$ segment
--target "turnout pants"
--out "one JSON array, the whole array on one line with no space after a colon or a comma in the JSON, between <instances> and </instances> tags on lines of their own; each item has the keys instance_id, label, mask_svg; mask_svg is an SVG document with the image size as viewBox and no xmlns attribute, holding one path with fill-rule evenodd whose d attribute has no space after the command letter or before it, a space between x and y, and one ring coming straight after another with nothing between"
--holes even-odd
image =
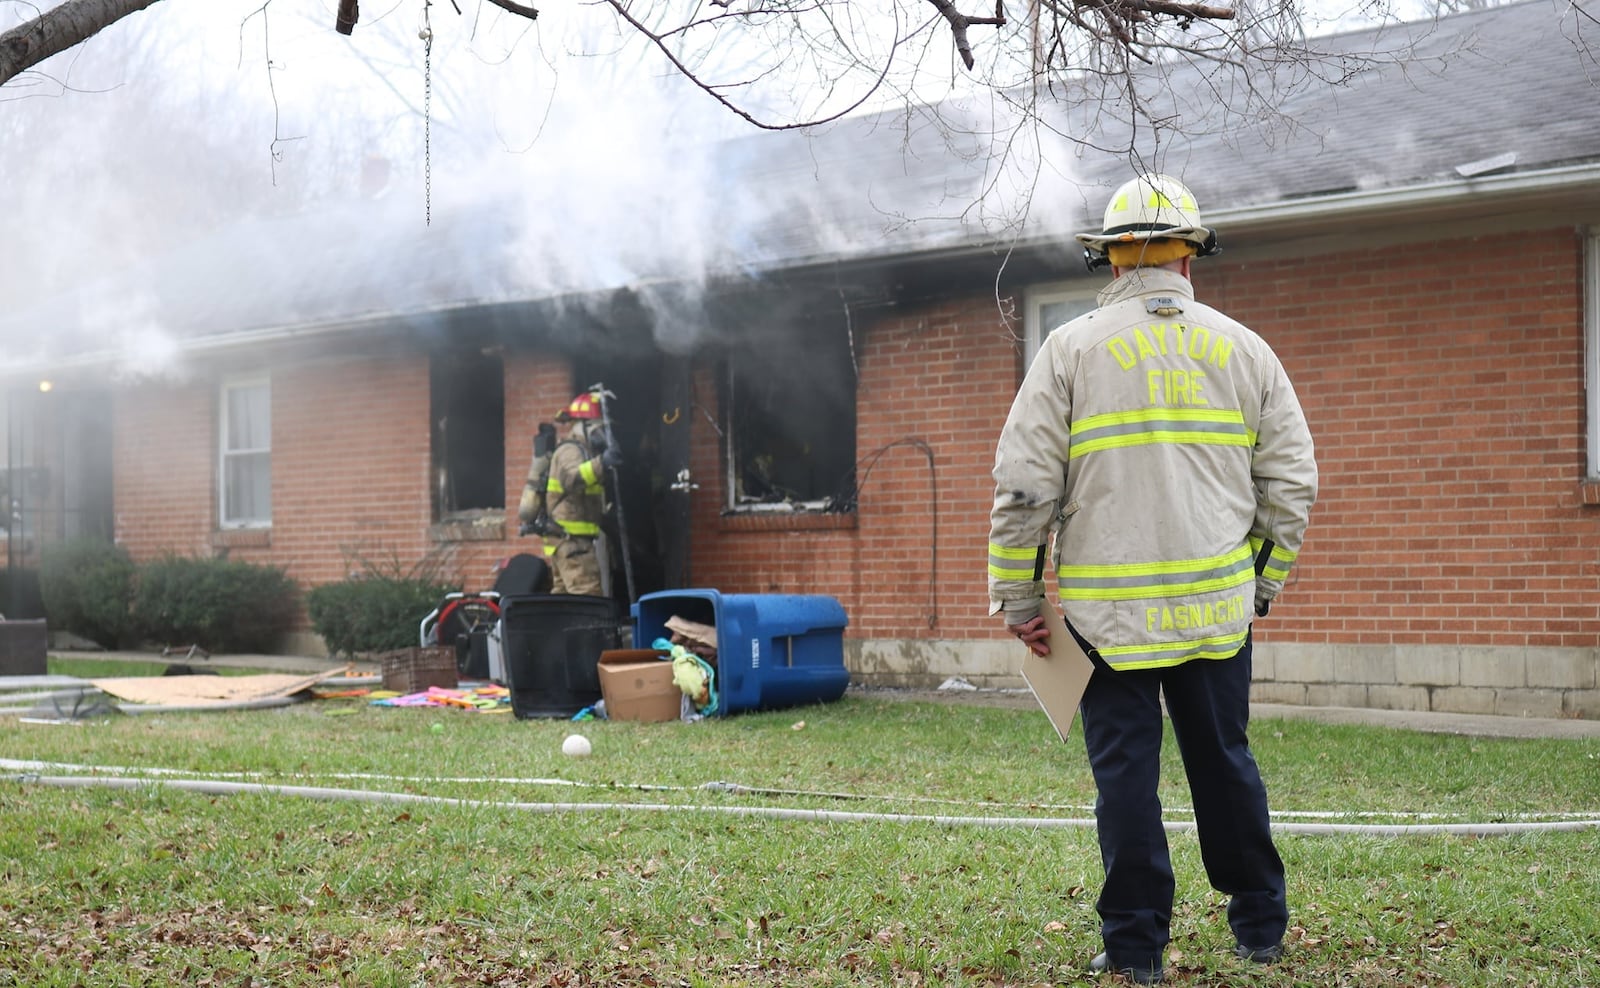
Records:
<instances>
[{"instance_id":1,"label":"turnout pants","mask_svg":"<svg viewBox=\"0 0 1600 988\"><path fill-rule=\"evenodd\" d=\"M1160 700L1163 693L1187 776L1204 867L1212 887L1230 896L1227 920L1239 943L1257 949L1279 944L1287 926L1284 868L1270 834L1266 791L1247 739L1252 646L1250 638L1235 656L1222 660L1195 660L1170 668L1115 672L1080 637L1095 666L1080 708L1090 764L1097 788L1096 819L1106 881L1097 903L1105 947L1114 968L1159 969L1169 934L1175 884L1157 793L1163 722Z\"/></svg>"},{"instance_id":2,"label":"turnout pants","mask_svg":"<svg viewBox=\"0 0 1600 988\"><path fill-rule=\"evenodd\" d=\"M606 547L602 536L589 537L565 535L561 537L547 558L552 570L552 593L609 596L609 575L606 556Z\"/></svg>"}]
</instances>

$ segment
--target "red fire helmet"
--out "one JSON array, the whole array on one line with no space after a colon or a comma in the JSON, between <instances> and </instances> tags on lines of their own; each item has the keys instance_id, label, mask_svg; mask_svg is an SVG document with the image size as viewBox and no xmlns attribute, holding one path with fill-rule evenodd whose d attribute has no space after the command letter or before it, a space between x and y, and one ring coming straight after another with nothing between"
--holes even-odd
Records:
<instances>
[{"instance_id":1,"label":"red fire helmet","mask_svg":"<svg viewBox=\"0 0 1600 988\"><path fill-rule=\"evenodd\" d=\"M556 416L557 421L565 422L577 419L601 419L601 412L599 398L592 393L586 392L575 397L568 406L559 412Z\"/></svg>"}]
</instances>

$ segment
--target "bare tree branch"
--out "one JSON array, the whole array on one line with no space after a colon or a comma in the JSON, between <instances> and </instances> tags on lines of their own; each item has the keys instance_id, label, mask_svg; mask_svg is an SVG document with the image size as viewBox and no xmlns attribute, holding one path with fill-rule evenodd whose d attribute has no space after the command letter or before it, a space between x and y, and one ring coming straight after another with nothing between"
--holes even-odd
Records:
<instances>
[{"instance_id":1,"label":"bare tree branch","mask_svg":"<svg viewBox=\"0 0 1600 988\"><path fill-rule=\"evenodd\" d=\"M665 41L664 36L657 33L634 16L627 8L626 0L605 0L621 18L665 55L679 73L730 111L756 127L767 130L786 130L818 125L840 119L867 103L876 92L889 71L892 59L885 59L878 81L859 98L839 111L822 118L779 124L763 121L728 98L719 87L711 85L702 80L693 67L685 63Z\"/></svg>"},{"instance_id":2,"label":"bare tree branch","mask_svg":"<svg viewBox=\"0 0 1600 988\"><path fill-rule=\"evenodd\" d=\"M0 35L0 85L48 58L82 43L110 24L150 6L160 0L66 0L61 4L26 21Z\"/></svg>"},{"instance_id":3,"label":"bare tree branch","mask_svg":"<svg viewBox=\"0 0 1600 988\"><path fill-rule=\"evenodd\" d=\"M975 66L975 60L967 33L968 26L975 24L1003 27L1007 24L1001 0L996 1L996 13L994 17L970 17L959 12L951 0L928 0L949 23L958 53L969 71Z\"/></svg>"},{"instance_id":4,"label":"bare tree branch","mask_svg":"<svg viewBox=\"0 0 1600 988\"><path fill-rule=\"evenodd\" d=\"M338 33L350 35L359 18L359 9L358 0L340 0L336 19L335 28Z\"/></svg>"},{"instance_id":5,"label":"bare tree branch","mask_svg":"<svg viewBox=\"0 0 1600 988\"><path fill-rule=\"evenodd\" d=\"M487 0L491 4L514 14L533 20L538 18L539 12L535 8L514 2L510 0Z\"/></svg>"}]
</instances>

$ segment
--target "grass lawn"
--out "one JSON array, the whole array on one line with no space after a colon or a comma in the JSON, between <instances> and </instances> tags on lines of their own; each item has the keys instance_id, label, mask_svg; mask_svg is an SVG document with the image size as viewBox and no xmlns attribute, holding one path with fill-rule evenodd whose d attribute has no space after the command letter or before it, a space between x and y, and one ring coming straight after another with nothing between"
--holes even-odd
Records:
<instances>
[{"instance_id":1,"label":"grass lawn","mask_svg":"<svg viewBox=\"0 0 1600 988\"><path fill-rule=\"evenodd\" d=\"M522 722L506 714L374 707L358 700L319 700L284 708L202 714L137 714L63 727L0 719L0 758L52 765L0 772L0 985L698 986L1111 984L1084 971L1099 942L1094 903L1101 878L1081 736L1061 745L1040 712L850 697L836 703L682 724ZM1541 829L1501 834L1304 832L1312 824L1423 825L1600 819L1600 740L1485 739L1258 718L1252 736L1283 830L1292 924L1285 962L1264 970L1233 960L1222 895L1208 889L1192 832L1170 834L1179 884L1167 982L1195 986L1571 986L1600 984L1600 828ZM1169 738L1163 799L1174 824L1189 820L1181 768ZM321 799L251 787L230 794L174 788L157 780L312 788ZM575 729L593 740L593 756L569 759L559 745ZM79 765L102 766L98 779L145 779L130 789L66 783L91 778Z\"/></svg>"}]
</instances>

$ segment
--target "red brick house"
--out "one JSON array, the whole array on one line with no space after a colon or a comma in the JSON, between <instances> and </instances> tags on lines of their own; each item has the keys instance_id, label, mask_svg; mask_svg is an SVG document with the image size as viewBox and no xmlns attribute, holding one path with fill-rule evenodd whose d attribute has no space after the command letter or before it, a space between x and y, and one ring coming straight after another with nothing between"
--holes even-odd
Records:
<instances>
[{"instance_id":1,"label":"red brick house","mask_svg":"<svg viewBox=\"0 0 1600 988\"><path fill-rule=\"evenodd\" d=\"M360 559L437 560L471 588L487 586L495 560L535 546L516 534L515 511L535 426L595 380L615 391L635 595L674 587L835 595L848 611L847 662L857 683L935 685L953 675L984 685L1018 685L1019 652L986 611L983 569L993 443L1039 334L1090 304L1105 276L1086 274L1068 235L1093 225L1108 191L1132 173L1127 157L1073 150L1057 161L1070 179L1042 193L1030 224L1003 236L963 215L933 220L918 193L937 188L948 202L980 202L993 176L949 148L950 129L874 119L741 140L728 151L763 192L736 205L767 226L703 284L631 284L560 297L478 296L416 277L406 298L374 295L354 310L292 318L228 307L227 286L260 266L218 251L212 312L178 342L184 376L114 381L111 354L77 351L10 374L8 477L15 501L29 476L50 475L21 500L7 569L26 566L41 540L100 529L143 559L165 552L220 554L282 566L306 587L344 577ZM1569 39L1577 11L1534 2L1450 17L1428 27L1410 64L1373 68L1342 87L1307 86L1276 107L1293 126L1192 127L1148 155L1193 188L1225 251L1197 264L1196 291L1270 340L1294 379L1318 443L1323 487L1297 573L1257 635L1258 697L1292 703L1600 718L1600 243L1600 137L1590 54ZM424 252L436 260L486 232L482 217L437 217ZM22 314L34 331L72 333L70 309ZM1394 33L1362 32L1327 41L1354 53L1383 46ZM302 276L292 294L306 306L320 285ZM326 237L328 216L286 237Z\"/></svg>"}]
</instances>

